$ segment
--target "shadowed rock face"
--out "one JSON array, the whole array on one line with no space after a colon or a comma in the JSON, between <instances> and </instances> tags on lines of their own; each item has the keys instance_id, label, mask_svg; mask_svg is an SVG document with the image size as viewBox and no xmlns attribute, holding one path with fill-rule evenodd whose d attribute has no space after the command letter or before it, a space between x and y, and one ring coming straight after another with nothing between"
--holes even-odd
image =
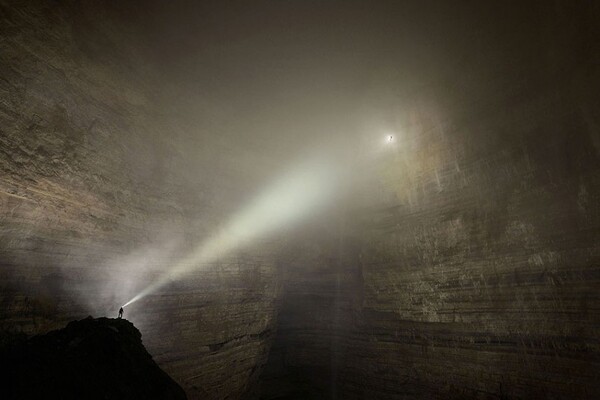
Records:
<instances>
[{"instance_id":1,"label":"shadowed rock face","mask_svg":"<svg viewBox=\"0 0 600 400\"><path fill-rule=\"evenodd\" d=\"M598 398L600 394L600 262L600 136L598 48L599 8L558 1L556 8L534 8L531 21L520 27L536 28L537 37L518 34L519 42L503 48L499 42L483 39L486 48L475 47L459 69L449 74L446 81L423 86L400 112L402 138L386 160L378 160L369 191L358 190L330 225L317 227L311 235L296 239L300 249L285 269L278 329L261 381L264 399L293 398L386 399L411 398ZM497 15L498 20L506 22L506 36L520 28Z\"/></svg>"},{"instance_id":2,"label":"shadowed rock face","mask_svg":"<svg viewBox=\"0 0 600 400\"><path fill-rule=\"evenodd\" d=\"M228 146L226 137L198 134L199 127L175 116L174 109L162 100L170 85L164 84L144 46L128 28L132 18L145 18L144 6L130 14L118 14L107 1L94 3L32 1L16 5L9 1L0 1L0 168L0 328L32 335L47 332L89 315L117 315L117 308L152 280L158 271L165 269L210 234L216 223L231 211L230 199L237 199L241 187L228 179L243 167L236 163L248 153L244 147ZM234 254L147 298L141 307L126 307L125 316L144 332L144 344L156 361L188 391L200 398L240 397L255 380L266 357L274 321L277 292L274 261L265 250L252 253ZM243 174L251 181L252 169Z\"/></svg>"},{"instance_id":3,"label":"shadowed rock face","mask_svg":"<svg viewBox=\"0 0 600 400\"><path fill-rule=\"evenodd\" d=\"M103 318L95 319L89 317L83 320L70 322L65 328L34 337L3 349L0 355L0 378L2 398L11 399L159 399L182 400L187 398L181 387L159 368L142 344L140 332L128 320Z\"/></svg>"},{"instance_id":4,"label":"shadowed rock face","mask_svg":"<svg viewBox=\"0 0 600 400\"><path fill-rule=\"evenodd\" d=\"M125 308L125 314L144 334L144 343L158 364L186 390L188 398L217 399L248 397L374 399L425 398L600 398L600 142L599 7L595 2L531 1L515 7L491 2L423 8L405 1L388 13L369 2L366 8L283 9L281 19L265 10L224 11L211 21L211 9L167 2L76 2L29 1L18 5L0 1L0 328L30 334L43 333L85 316L114 314L120 305L213 232L246 199L269 182L264 171L285 168L287 159L265 164L264 156L276 154L267 138L285 125L271 114L298 115L297 120L312 120L313 114L296 108L298 93L324 113L338 112L353 125L365 102L380 114L397 139L380 158L347 169L368 177L337 203L335 211L283 240L229 255ZM250 94L272 84L280 89L268 104ZM306 139L302 128L298 135L282 134L285 151ZM361 39L363 16L377 34ZM341 14L355 23L331 23ZM163 27L145 36L153 20ZM351 107L332 104L356 97ZM254 40L262 43L257 52L249 50ZM187 18L173 21L172 10Z\"/></svg>"}]
</instances>

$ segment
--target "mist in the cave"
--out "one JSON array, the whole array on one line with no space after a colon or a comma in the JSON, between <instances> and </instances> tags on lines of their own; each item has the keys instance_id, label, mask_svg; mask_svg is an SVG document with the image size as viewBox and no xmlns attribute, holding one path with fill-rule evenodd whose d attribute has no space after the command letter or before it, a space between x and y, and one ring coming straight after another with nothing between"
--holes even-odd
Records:
<instances>
[{"instance_id":1,"label":"mist in the cave","mask_svg":"<svg viewBox=\"0 0 600 400\"><path fill-rule=\"evenodd\" d=\"M37 336L91 315L115 318L123 305L125 322L88 320L70 327L104 325L108 340L132 322L152 357L193 399L282 398L480 398L599 398L598 359L600 205L599 72L600 2L559 0L518 2L409 0L249 1L129 0L0 2L0 352L5 332ZM81 343L76 331L63 342L67 351Z\"/></svg>"}]
</instances>

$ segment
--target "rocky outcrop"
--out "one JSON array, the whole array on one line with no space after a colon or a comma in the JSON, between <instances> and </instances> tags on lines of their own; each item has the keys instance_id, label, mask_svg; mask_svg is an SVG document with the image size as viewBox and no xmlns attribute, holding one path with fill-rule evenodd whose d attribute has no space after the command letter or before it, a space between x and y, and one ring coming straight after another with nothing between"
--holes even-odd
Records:
<instances>
[{"instance_id":1,"label":"rocky outcrop","mask_svg":"<svg viewBox=\"0 0 600 400\"><path fill-rule=\"evenodd\" d=\"M144 343L159 365L185 389L189 398L218 399L254 396L260 376L262 397L372 399L525 397L598 398L600 170L598 46L598 6L579 1L530 2L514 9L503 5L468 8L451 3L434 13L404 2L392 13L359 8L372 34L361 37L358 24L326 24L331 17L354 22L352 5L342 15L331 5L323 15L302 7L287 20L271 18L276 30L292 32L281 40L266 29L253 35L255 20L223 30L219 18L190 27L204 11L189 14L181 42L160 37L168 27L146 37L146 30L164 2L89 2L0 2L0 328L31 335L54 329L87 315L108 315L210 236L240 204L279 170L278 162L266 168L260 156L278 150L287 164L289 148L307 141L302 123L269 148L269 137L291 121L314 120L314 132L348 131L340 148L358 147L371 136L355 126L386 112L362 112L363 108L394 109L384 116L396 140L373 159L354 158L346 167L359 183L340 198L331 214L287 237L285 249L278 241L226 256L126 307L126 316L144 332ZM184 57L156 62L164 53L185 55L197 32L210 35L195 64ZM198 108L170 101L201 88L207 90L202 118L189 118ZM271 102L256 104L248 93L267 85L279 86ZM245 39L281 46L257 46L259 57L275 54L275 62L251 59ZM239 107L211 106L221 96ZM265 134L248 133L244 124L264 127ZM241 40L227 49L210 40ZM186 91L182 87L200 77L207 81ZM215 88L232 77L238 79L221 92ZM251 18L265 17L252 7ZM361 99L341 105L349 95ZM182 72L176 85L168 82ZM207 67L215 76L202 76Z\"/></svg>"},{"instance_id":2,"label":"rocky outcrop","mask_svg":"<svg viewBox=\"0 0 600 400\"><path fill-rule=\"evenodd\" d=\"M65 328L32 338L6 347L0 351L0 379L2 397L8 399L170 399L187 399L184 390L159 368L142 344L140 332L130 322L123 319L89 318L83 320L70 322Z\"/></svg>"}]
</instances>

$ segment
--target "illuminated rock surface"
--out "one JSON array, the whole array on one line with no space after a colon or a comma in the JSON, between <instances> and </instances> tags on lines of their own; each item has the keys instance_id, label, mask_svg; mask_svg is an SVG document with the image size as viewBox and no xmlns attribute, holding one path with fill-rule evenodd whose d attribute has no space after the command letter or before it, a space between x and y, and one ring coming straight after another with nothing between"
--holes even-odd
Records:
<instances>
[{"instance_id":1,"label":"illuminated rock surface","mask_svg":"<svg viewBox=\"0 0 600 400\"><path fill-rule=\"evenodd\" d=\"M159 368L142 344L140 332L128 321L121 319L89 318L83 320L70 322L65 328L15 343L2 349L0 353L1 389L3 398L10 399L161 399L179 400L186 399L185 393L181 387Z\"/></svg>"},{"instance_id":2,"label":"illuminated rock surface","mask_svg":"<svg viewBox=\"0 0 600 400\"><path fill-rule=\"evenodd\" d=\"M30 335L47 332L88 315L110 315L176 260L203 241L290 160L285 152L306 141L303 127L284 135L284 119L265 120L271 115L298 115L293 121L320 121L319 108L349 123L333 127L352 132L364 108L393 110L382 119L398 133L381 156L361 164L358 156L346 165L351 174L363 179L325 215L252 248L235 252L172 283L125 309L125 317L143 332L144 344L156 362L185 389L189 399L286 398L390 399L407 398L600 398L600 94L598 5L566 1L530 3L514 9L498 5L485 10L447 6L437 19L413 6L396 14L411 17L397 22L393 12L370 20L371 40L360 41L360 24L332 24L338 13L325 7L322 14L301 9L270 20L244 23L246 17L202 21L196 29L210 38L197 49L199 61L187 59L188 43L162 35L186 23L154 32L149 26L161 18L156 6L110 6L105 3L31 1L17 6L0 1L0 328ZM207 108L199 119L191 117L197 109L183 102L206 67L203 96L189 101ZM270 85L280 88L266 104L248 94ZM319 29L301 30L309 17L317 19ZM347 11L352 15L370 18L371 8ZM363 151L357 136L350 133L344 139ZM284 45L252 48L253 40ZM357 104L339 105L355 95ZM254 54L274 59L256 61ZM232 79L227 91L217 89ZM233 64L249 68L227 70ZM329 135L329 126L317 131Z\"/></svg>"}]
</instances>

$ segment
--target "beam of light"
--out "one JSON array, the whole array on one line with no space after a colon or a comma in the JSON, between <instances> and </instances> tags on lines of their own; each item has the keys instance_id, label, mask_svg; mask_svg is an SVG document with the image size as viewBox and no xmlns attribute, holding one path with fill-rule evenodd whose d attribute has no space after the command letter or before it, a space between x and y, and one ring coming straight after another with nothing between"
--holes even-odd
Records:
<instances>
[{"instance_id":1,"label":"beam of light","mask_svg":"<svg viewBox=\"0 0 600 400\"><path fill-rule=\"evenodd\" d=\"M313 161L301 165L282 177L255 198L251 202L232 217L223 229L201 244L189 254L158 277L158 279L144 289L123 305L125 307L141 299L172 281L178 279L229 252L240 247L248 245L252 241L263 237L296 222L332 198L340 177L338 168L332 163L320 160Z\"/></svg>"}]
</instances>

